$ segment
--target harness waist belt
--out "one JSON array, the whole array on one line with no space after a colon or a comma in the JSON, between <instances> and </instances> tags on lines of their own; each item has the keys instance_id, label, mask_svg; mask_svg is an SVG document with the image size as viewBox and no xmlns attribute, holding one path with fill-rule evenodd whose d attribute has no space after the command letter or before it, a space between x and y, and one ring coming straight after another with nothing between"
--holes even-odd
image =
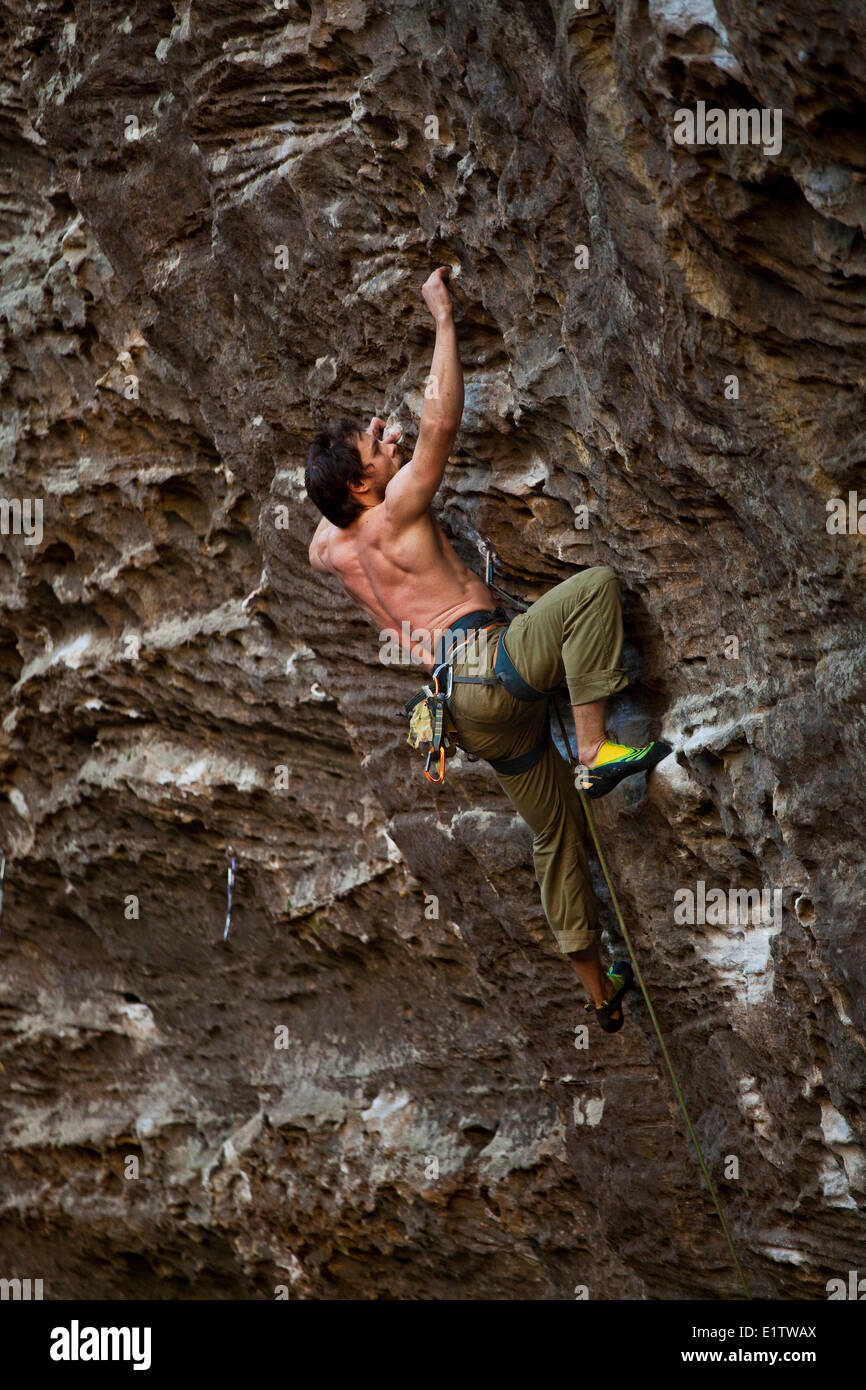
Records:
<instances>
[{"instance_id":1,"label":"harness waist belt","mask_svg":"<svg viewBox=\"0 0 866 1390\"><path fill-rule=\"evenodd\" d=\"M448 661L451 653L460 640L464 639L471 632L496 622L509 623L508 616L500 606L493 610L475 610L463 615L447 628L438 643L436 655L438 661ZM447 648L447 656L442 654Z\"/></svg>"}]
</instances>

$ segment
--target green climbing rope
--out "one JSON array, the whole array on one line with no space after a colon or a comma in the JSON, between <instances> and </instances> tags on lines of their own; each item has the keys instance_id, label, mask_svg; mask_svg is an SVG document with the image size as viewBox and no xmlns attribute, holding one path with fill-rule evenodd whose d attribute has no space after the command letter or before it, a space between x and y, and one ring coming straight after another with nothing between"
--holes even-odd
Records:
<instances>
[{"instance_id":1,"label":"green climbing rope","mask_svg":"<svg viewBox=\"0 0 866 1390\"><path fill-rule=\"evenodd\" d=\"M740 1261L697 1135L693 1124L646 985L627 930L590 809L588 798L579 790L581 801L597 857L608 889L615 914L633 966L634 972L645 1001L672 1083L674 1091L693 1143L737 1272L747 1298L751 1300L751 1293ZM571 766L579 765L572 756L569 740L556 701L552 700Z\"/></svg>"},{"instance_id":2,"label":"green climbing rope","mask_svg":"<svg viewBox=\"0 0 866 1390\"><path fill-rule=\"evenodd\" d=\"M740 1281L748 1299L752 1297L697 1135L695 1130L647 988L632 946L597 833L587 797L578 789L584 812L598 859L639 986L647 1005L648 1010L672 1083L677 1100L683 1115L727 1242ZM510 600L513 605L524 611L529 608L529 604L506 591L492 581L494 566L492 550L487 542L487 549L482 551L487 561L486 584L491 588ZM570 744L555 697L550 699L558 720L571 767L578 765L572 756Z\"/></svg>"}]
</instances>

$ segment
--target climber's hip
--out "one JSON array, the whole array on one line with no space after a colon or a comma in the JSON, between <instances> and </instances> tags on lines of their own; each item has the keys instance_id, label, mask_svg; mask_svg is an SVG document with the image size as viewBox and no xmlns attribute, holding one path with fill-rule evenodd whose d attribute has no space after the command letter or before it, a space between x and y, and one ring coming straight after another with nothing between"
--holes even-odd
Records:
<instances>
[{"instance_id":1,"label":"climber's hip","mask_svg":"<svg viewBox=\"0 0 866 1390\"><path fill-rule=\"evenodd\" d=\"M459 746L472 755L503 766L495 769L508 776L512 762L516 770L525 768L528 756L541 747L547 728L547 698L536 691L538 697L528 700L511 692L527 687L508 659L501 639L510 624L502 621L471 637L452 663L455 682L448 706L456 727ZM494 684L459 683L458 677L498 678Z\"/></svg>"}]
</instances>

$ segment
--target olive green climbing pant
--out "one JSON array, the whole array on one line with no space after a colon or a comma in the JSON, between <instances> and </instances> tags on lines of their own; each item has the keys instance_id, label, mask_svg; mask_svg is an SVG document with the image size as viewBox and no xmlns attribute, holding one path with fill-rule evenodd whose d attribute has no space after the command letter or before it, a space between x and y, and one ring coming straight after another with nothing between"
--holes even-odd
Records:
<instances>
[{"instance_id":1,"label":"olive green climbing pant","mask_svg":"<svg viewBox=\"0 0 866 1390\"><path fill-rule=\"evenodd\" d=\"M623 635L619 580L610 567L593 567L561 582L513 620L473 634L466 647L454 650L453 675L492 675L494 651L498 635L521 678L537 691L552 691L565 680L574 706L600 700L622 689L629 682L620 664ZM570 764L559 754L549 734L542 758L524 773L496 777L534 836L533 859L545 914L562 953L586 950L598 937L598 910L586 855L586 821ZM448 704L457 728L458 745L471 754L496 760L516 757L536 746L548 725L548 700L528 702L516 698L501 685L455 684Z\"/></svg>"}]
</instances>

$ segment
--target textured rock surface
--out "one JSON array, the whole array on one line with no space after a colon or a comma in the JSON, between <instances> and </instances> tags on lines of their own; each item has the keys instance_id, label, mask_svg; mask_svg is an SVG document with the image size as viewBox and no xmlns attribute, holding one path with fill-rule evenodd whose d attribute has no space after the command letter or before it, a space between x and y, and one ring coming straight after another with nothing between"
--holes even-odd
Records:
<instances>
[{"instance_id":1,"label":"textured rock surface","mask_svg":"<svg viewBox=\"0 0 866 1390\"><path fill-rule=\"evenodd\" d=\"M737 1283L642 1007L620 1036L573 1047L581 1000L541 913L526 832L483 764L452 763L444 790L428 788L395 713L420 682L412 671L380 666L375 629L306 560L316 514L301 485L311 422L329 413L389 411L413 434L433 340L418 289L433 263L454 262L468 402L458 449L436 504L441 523L469 564L479 533L493 539L507 587L531 600L580 565L611 563L624 581L631 686L614 711L622 736L664 732L679 750L649 784L625 784L598 809L639 955L754 1293L823 1299L826 1279L863 1265L864 901L863 539L827 532L827 500L865 486L864 18L855 4L809 3L532 3L114 3L2 0L2 493L45 500L42 544L3 535L1 839L8 863L2 929L2 1276L43 1277L46 1297L274 1297L525 1297L731 1297ZM697 104L782 110L783 150L675 145L674 111ZM707 887L782 890L777 921L692 926L675 921L675 891ZM239 864L230 938L222 944L227 848Z\"/></svg>"}]
</instances>

